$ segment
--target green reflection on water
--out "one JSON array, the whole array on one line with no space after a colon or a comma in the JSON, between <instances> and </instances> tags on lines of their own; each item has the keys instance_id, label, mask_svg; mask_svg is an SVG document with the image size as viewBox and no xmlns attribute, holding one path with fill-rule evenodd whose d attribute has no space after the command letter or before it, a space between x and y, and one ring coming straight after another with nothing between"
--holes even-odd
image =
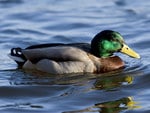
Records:
<instances>
[{"instance_id":1,"label":"green reflection on water","mask_svg":"<svg viewBox=\"0 0 150 113\"><path fill-rule=\"evenodd\" d=\"M104 102L102 103L98 103L93 106L80 110L74 111L68 111L63 113L72 113L81 112L79 113L84 112L92 112L107 113L119 113L124 110L136 109L142 107L136 104L138 103L134 101L133 97L125 97L117 100Z\"/></svg>"},{"instance_id":2,"label":"green reflection on water","mask_svg":"<svg viewBox=\"0 0 150 113\"><path fill-rule=\"evenodd\" d=\"M113 90L115 88L120 86L124 84L132 84L133 80L133 76L127 76L129 75L125 76L119 76L107 77L103 77L99 79L98 78L94 84L95 89L103 89L109 91L109 90Z\"/></svg>"}]
</instances>

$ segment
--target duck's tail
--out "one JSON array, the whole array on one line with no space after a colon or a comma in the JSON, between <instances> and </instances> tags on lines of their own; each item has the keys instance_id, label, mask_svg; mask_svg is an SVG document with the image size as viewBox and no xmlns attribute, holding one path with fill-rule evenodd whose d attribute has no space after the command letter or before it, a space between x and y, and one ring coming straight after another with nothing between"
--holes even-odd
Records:
<instances>
[{"instance_id":1,"label":"duck's tail","mask_svg":"<svg viewBox=\"0 0 150 113\"><path fill-rule=\"evenodd\" d=\"M10 54L8 54L9 57L15 61L18 65L19 66L23 66L27 59L25 57L22 52L22 49L20 48L12 48Z\"/></svg>"}]
</instances>

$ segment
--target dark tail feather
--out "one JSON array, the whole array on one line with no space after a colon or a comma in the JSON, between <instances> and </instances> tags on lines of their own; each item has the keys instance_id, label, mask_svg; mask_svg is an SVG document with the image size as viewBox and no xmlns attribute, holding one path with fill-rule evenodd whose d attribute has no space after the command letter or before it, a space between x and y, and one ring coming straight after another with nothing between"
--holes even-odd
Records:
<instances>
[{"instance_id":1,"label":"dark tail feather","mask_svg":"<svg viewBox=\"0 0 150 113\"><path fill-rule=\"evenodd\" d=\"M22 49L20 48L12 48L10 54L8 56L12 59L20 66L21 66L25 63L27 59L25 57L22 53Z\"/></svg>"}]
</instances>

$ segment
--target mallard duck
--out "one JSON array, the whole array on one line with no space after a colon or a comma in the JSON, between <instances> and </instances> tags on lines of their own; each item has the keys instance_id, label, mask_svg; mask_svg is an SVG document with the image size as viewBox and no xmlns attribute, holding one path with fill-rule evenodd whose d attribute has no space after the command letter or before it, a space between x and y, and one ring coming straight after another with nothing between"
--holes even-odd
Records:
<instances>
[{"instance_id":1,"label":"mallard duck","mask_svg":"<svg viewBox=\"0 0 150 113\"><path fill-rule=\"evenodd\" d=\"M114 52L120 52L128 55L131 57L136 58L140 58L140 55L128 47L120 33L110 30L105 30L101 32L100 32L92 39L91 44L83 43L75 43L67 44L57 43L34 45L28 47L24 49L18 48L12 48L9 57L13 59L18 65L18 67L20 67L24 69L33 70L37 70L48 73L55 74L79 73L100 73L107 72L118 69L124 67L124 63L120 57L116 56L113 55Z\"/></svg>"}]
</instances>

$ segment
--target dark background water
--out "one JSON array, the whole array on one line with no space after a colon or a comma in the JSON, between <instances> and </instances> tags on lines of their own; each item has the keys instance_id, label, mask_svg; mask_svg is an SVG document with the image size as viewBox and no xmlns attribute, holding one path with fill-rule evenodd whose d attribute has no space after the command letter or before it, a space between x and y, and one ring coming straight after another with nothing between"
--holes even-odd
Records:
<instances>
[{"instance_id":1,"label":"dark background water","mask_svg":"<svg viewBox=\"0 0 150 113\"><path fill-rule=\"evenodd\" d=\"M0 60L0 113L25 113L29 112L34 113L46 113L54 112L52 113L69 112L89 112L112 113L112 112L119 113L150 113L150 92L149 88L150 84L150 50L149 46L150 42L150 13L150 0L91 0L17 0L0 0L0 53L1 51ZM17 47L19 46L23 48L30 45L39 43L54 42L72 43L73 42L90 42L93 36L100 31L106 29L110 29L118 31L123 35L128 44L143 57L139 60L133 59L127 56L121 54L117 54L126 62L126 68L123 70L110 73L95 75L87 75L77 74L60 76L46 75L39 73L26 73L21 70L16 70L17 66L7 55L12 47Z\"/></svg>"}]
</instances>

